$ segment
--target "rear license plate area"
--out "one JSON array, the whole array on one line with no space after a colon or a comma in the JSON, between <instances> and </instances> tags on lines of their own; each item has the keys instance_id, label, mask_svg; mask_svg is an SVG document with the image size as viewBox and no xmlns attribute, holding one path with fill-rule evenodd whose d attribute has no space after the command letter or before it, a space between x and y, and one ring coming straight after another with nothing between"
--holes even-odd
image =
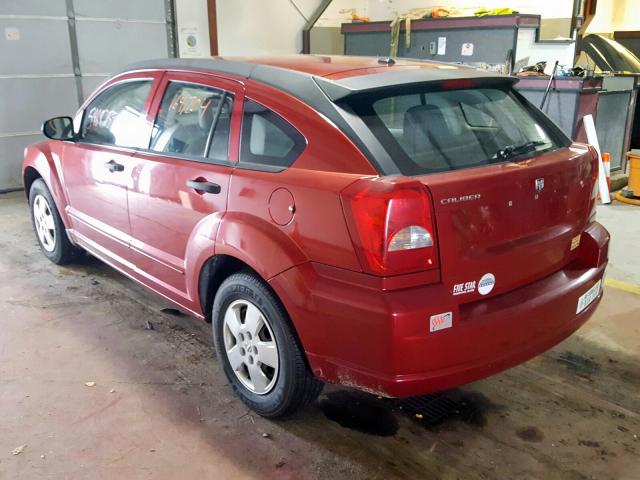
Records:
<instances>
[{"instance_id":1,"label":"rear license plate area","mask_svg":"<svg viewBox=\"0 0 640 480\"><path fill-rule=\"evenodd\" d=\"M579 297L577 304L576 314L580 313L588 307L598 296L600 292L602 280L598 280L588 291Z\"/></svg>"}]
</instances>

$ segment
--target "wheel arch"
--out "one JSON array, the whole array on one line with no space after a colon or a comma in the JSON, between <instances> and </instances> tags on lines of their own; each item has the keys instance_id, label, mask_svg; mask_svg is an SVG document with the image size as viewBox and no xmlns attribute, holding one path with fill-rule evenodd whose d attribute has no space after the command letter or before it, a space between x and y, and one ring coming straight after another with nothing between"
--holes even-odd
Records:
<instances>
[{"instance_id":1,"label":"wheel arch","mask_svg":"<svg viewBox=\"0 0 640 480\"><path fill-rule=\"evenodd\" d=\"M257 275L262 278L252 267L238 258L228 255L220 254L222 255L213 255L204 262L200 271L198 281L198 289L199 303L206 321L211 324L212 306L217 292L220 286L228 277L237 272L242 271L249 271Z\"/></svg>"},{"instance_id":2,"label":"wheel arch","mask_svg":"<svg viewBox=\"0 0 640 480\"><path fill-rule=\"evenodd\" d=\"M294 337L300 349L304 354L305 363L310 372L312 371L304 346L297 328L286 306L281 297L269 281L251 266L239 258L230 255L220 254L211 257L205 261L200 271L198 289L200 306L204 315L205 321L212 323L212 313L213 303L217 292L221 284L228 278L235 273L242 272L248 272L253 274L261 280L268 289L272 292L286 314L285 320L291 328Z\"/></svg>"},{"instance_id":3,"label":"wheel arch","mask_svg":"<svg viewBox=\"0 0 640 480\"><path fill-rule=\"evenodd\" d=\"M290 268L308 261L307 257L289 235L273 224L258 216L248 213L235 211L225 213L216 232L214 255L204 261L200 270L199 280L219 276L226 273L227 276L240 270L248 270L256 274L274 293L284 307L281 297L270 284L270 280L275 276ZM215 292L211 293L211 286L217 288L224 279L216 280L205 289L201 280L197 290L205 318L210 317L210 310Z\"/></svg>"},{"instance_id":4,"label":"wheel arch","mask_svg":"<svg viewBox=\"0 0 640 480\"><path fill-rule=\"evenodd\" d=\"M42 178L42 176L37 169L32 166L28 166L24 169L23 176L23 183L26 196L28 201L29 197L30 191L32 185L37 179Z\"/></svg>"},{"instance_id":5,"label":"wheel arch","mask_svg":"<svg viewBox=\"0 0 640 480\"><path fill-rule=\"evenodd\" d=\"M306 262L307 258L291 238L274 225L255 215L239 212L227 212L208 216L197 225L190 235L187 246L185 269L188 279L188 290L194 309L200 307L203 316L209 320L211 303L211 288L216 289L227 276L239 270L249 270L267 283L276 275L296 265ZM211 281L212 277L222 276L222 280Z\"/></svg>"}]
</instances>

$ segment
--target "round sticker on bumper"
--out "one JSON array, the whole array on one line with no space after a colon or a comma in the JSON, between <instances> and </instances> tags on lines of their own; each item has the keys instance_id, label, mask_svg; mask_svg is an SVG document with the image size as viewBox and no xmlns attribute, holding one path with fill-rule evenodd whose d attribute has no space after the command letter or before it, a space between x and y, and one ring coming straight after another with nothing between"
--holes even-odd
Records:
<instances>
[{"instance_id":1,"label":"round sticker on bumper","mask_svg":"<svg viewBox=\"0 0 640 480\"><path fill-rule=\"evenodd\" d=\"M487 273L479 280L477 291L482 295L486 295L490 293L493 289L495 284L495 277L492 273Z\"/></svg>"}]
</instances>

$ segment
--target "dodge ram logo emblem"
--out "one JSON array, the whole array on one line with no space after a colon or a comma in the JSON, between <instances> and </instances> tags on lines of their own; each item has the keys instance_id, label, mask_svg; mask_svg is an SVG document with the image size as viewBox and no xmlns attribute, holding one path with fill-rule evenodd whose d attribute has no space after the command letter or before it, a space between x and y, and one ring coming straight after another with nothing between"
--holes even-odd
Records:
<instances>
[{"instance_id":1,"label":"dodge ram logo emblem","mask_svg":"<svg viewBox=\"0 0 640 480\"><path fill-rule=\"evenodd\" d=\"M535 179L535 189L537 193L539 193L543 190L544 186L544 178L539 178Z\"/></svg>"}]
</instances>

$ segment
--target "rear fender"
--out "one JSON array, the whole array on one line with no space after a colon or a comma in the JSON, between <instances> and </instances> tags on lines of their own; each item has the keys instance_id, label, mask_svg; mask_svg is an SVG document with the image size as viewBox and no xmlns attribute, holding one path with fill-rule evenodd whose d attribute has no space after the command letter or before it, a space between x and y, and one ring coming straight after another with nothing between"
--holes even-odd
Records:
<instances>
[{"instance_id":1,"label":"rear fender","mask_svg":"<svg viewBox=\"0 0 640 480\"><path fill-rule=\"evenodd\" d=\"M185 265L185 273L188 279L188 296L190 300L190 308L206 317L207 313L203 308L206 304L206 292L201 292L200 286L204 270L211 259L224 256L232 257L247 265L259 274L263 279L267 280L293 266L306 262L307 258L293 241L282 231L268 222L252 215L238 212L218 213L207 217L200 222L191 234L188 244Z\"/></svg>"},{"instance_id":2,"label":"rear fender","mask_svg":"<svg viewBox=\"0 0 640 480\"><path fill-rule=\"evenodd\" d=\"M266 280L294 266L305 263L308 259L292 238L270 222L256 216L239 212L228 212L221 223L216 240L216 254L224 254L237 258L247 264Z\"/></svg>"}]
</instances>

